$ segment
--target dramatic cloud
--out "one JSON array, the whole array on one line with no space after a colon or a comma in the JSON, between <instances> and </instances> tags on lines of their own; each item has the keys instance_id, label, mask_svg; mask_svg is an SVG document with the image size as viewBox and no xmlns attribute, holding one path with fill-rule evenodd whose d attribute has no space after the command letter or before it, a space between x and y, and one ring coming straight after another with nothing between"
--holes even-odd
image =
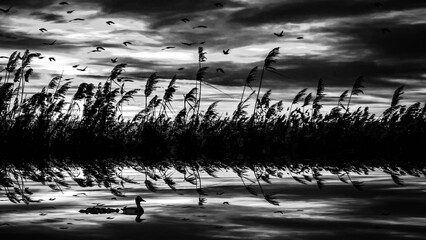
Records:
<instances>
[{"instance_id":1,"label":"dramatic cloud","mask_svg":"<svg viewBox=\"0 0 426 240\"><path fill-rule=\"evenodd\" d=\"M0 55L5 56L16 50L22 51L26 49L42 53L43 59L36 59L32 65L38 74L33 76L37 88L42 87L41 80L62 72L69 77L76 77L75 83L83 81L98 82L108 76L115 64L126 63L126 77L135 81L129 86L141 88L148 75L155 72L163 79L169 79L176 74L179 79L185 79L187 86L181 88L182 94L189 89L198 69L198 47L203 47L208 60L201 65L208 67L205 82L235 97L229 99L215 88L206 88L204 95L208 101L219 100L236 103L244 81L249 71L255 66L259 67L259 76L265 57L272 48L280 47L280 54L275 65L276 73L265 71L263 89L273 89L273 99L289 100L302 88L306 87L314 93L318 78L323 78L326 85L327 96L323 101L333 106L339 94L350 87L359 75L365 78L366 94L355 99L354 103L368 103L383 110L395 87L406 85L406 95L404 99L408 103L422 100L421 94L425 89L426 67L424 63L426 35L424 31L426 24L426 2L422 0L401 1L397 0L385 0L378 2L366 0L346 1L318 0L282 0L249 1L237 0L221 1L224 7L216 6L217 0L142 1L132 0L123 1L107 0L68 1L69 5L59 5L60 1L42 0L33 1L15 0L5 0L0 3L0 8L12 7L8 13L0 12ZM225 111L231 112L231 104L225 104ZM0 58L0 67L5 64L7 58ZM87 66L86 71L78 71L76 64L81 69ZM230 54L225 55L222 51L228 49ZM49 57L54 57L56 61L48 61ZM283 36L277 36L282 30ZM126 47L123 42L130 42ZM222 68L224 73L216 70ZM257 87L258 80L253 83ZM41 32L44 27L47 31Z\"/></svg>"}]
</instances>

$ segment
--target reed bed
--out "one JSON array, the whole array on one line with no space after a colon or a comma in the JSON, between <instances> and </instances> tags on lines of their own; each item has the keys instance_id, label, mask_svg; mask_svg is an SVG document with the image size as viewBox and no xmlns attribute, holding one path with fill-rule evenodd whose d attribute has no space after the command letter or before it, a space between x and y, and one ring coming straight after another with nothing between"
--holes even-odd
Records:
<instances>
[{"instance_id":1,"label":"reed bed","mask_svg":"<svg viewBox=\"0 0 426 240\"><path fill-rule=\"evenodd\" d=\"M65 99L72 82L63 79L61 75L55 77L39 92L24 99L25 84L29 82L33 70L30 66L31 60L41 54L27 52L23 53L14 52L9 58L0 87L0 129L1 161L8 161L50 158L93 159L116 158L139 158L151 163L165 160L192 161L200 159L213 159L224 163L237 160L256 163L264 161L278 163L289 161L325 163L332 165L340 165L346 163L376 165L386 164L407 165L422 169L425 165L424 159L418 157L426 142L425 126L426 108L419 103L408 106L399 104L403 94L403 86L396 89L389 108L379 116L370 113L367 107L351 111L350 103L355 96L363 93L363 77L357 77L351 90L343 92L334 108L325 114L320 111L325 88L323 80L319 80L316 93L306 93L307 89L301 90L294 98L289 109L285 110L282 101L271 103L271 90L259 97L264 72L276 70L272 67L280 51L277 47L267 55L263 66L258 89L250 94L246 93L256 78L257 67L251 70L244 84L240 104L230 117L221 118L215 109L217 101L200 113L201 87L207 67L200 66L206 60L204 50L200 49L199 70L196 77L196 85L184 98L184 108L173 117L169 116L172 108L173 95L176 90L176 75L172 78L162 97L152 96L158 81L156 72L150 76L143 91L146 100L144 109L131 119L123 119L122 106L142 89L124 89L125 81L121 75L127 65L123 64L116 65L104 82L97 85L84 83L80 84L69 102ZM254 108L246 103L257 95Z\"/></svg>"},{"instance_id":2,"label":"reed bed","mask_svg":"<svg viewBox=\"0 0 426 240\"><path fill-rule=\"evenodd\" d=\"M117 64L103 83L97 85L85 83L80 84L70 100L66 99L71 83L60 75L55 77L39 92L25 99L25 84L29 82L33 71L30 65L32 58L41 55L27 51L23 53L14 52L6 65L0 86L0 186L4 187L11 201L28 201L22 179L29 179L47 184L53 189L59 190L67 184L63 181L63 171L73 177L73 169L82 169L85 178L72 177L81 186L97 184L110 188L113 194L120 195L120 191L111 186L118 180L131 181L116 172L124 167L131 167L147 175L145 185L151 191L157 191L152 181L163 179L170 188L174 189L174 182L169 173L172 168L184 174L185 180L195 185L200 197L200 206L205 201L200 174L200 170L212 174L219 169L231 169L238 174L249 193L257 195L251 184L258 186L262 196L273 205L278 204L273 197L264 192L260 180L268 183L269 176L279 176L280 170L285 171L300 183L315 180L321 188L320 171L327 170L335 174L343 181L349 182L359 190L362 184L351 180L350 173L367 173L377 167L390 174L396 183L400 182L399 177L406 174L420 177L425 174L426 160L422 157L422 148L426 143L426 108L419 103L408 106L400 105L403 94L403 86L396 89L388 109L379 116L370 113L367 107L351 111L351 100L356 96L363 93L363 77L357 77L351 89L342 93L335 107L329 113L321 111L325 88L323 80L318 81L316 93L307 93L307 89L302 89L294 98L289 109L285 110L282 101L273 103L270 98L271 89L262 96L259 95L264 74L268 71L276 71L273 66L280 51L276 47L266 57L262 68L258 90L247 94L256 79L257 67L251 70L242 88L241 100L233 114L227 117L220 117L216 110L216 101L204 111L200 111L201 89L207 67L200 66L206 59L204 49L199 49L199 66L194 88L184 96L184 108L172 117L170 112L176 87L176 75L172 78L162 97L152 96L159 78L154 72L148 79L144 90L145 108L131 119L123 119L123 104L131 100L141 89L125 89L122 75L126 64ZM247 180L246 171L253 171L255 179ZM254 107L247 104L256 95Z\"/></svg>"}]
</instances>

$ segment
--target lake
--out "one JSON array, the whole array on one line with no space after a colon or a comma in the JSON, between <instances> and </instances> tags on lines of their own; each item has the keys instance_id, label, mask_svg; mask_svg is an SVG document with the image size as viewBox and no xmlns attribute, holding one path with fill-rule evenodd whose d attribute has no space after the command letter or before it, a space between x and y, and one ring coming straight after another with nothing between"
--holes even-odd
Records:
<instances>
[{"instance_id":1,"label":"lake","mask_svg":"<svg viewBox=\"0 0 426 240\"><path fill-rule=\"evenodd\" d=\"M230 169L219 169L214 177L201 170L202 190L196 191L196 186L184 180L184 175L170 168L165 175L172 178L175 184L176 191L172 190L163 180L154 181L157 192L148 191L144 183L146 174L128 168L120 169L121 176L135 183L119 182L110 186L126 197L115 196L106 186L81 187L66 173L64 180L69 186L56 191L38 182L26 180L25 185L32 194L31 199L40 202L20 203L12 203L6 196L4 186L0 192L0 239L143 239L290 239L424 239L426 232L426 209L425 204L426 185L424 177L400 176L403 185L396 184L389 175L378 169L362 175L352 174L351 180L362 184L362 191L357 189L346 179L348 183L342 182L336 175L326 171L321 171L321 190L314 178L291 175L283 170L281 177L270 176L269 183L263 181L257 182L252 172L248 171L243 179ZM120 209L126 206L135 206L135 196L140 196L147 202L141 202L145 212L136 222L136 215L123 215L122 211L102 214L85 214L78 211L93 207L107 209ZM265 194L272 195L279 205L274 205L264 199L260 191L259 182ZM250 185L256 196L248 192L244 185Z\"/></svg>"}]
</instances>

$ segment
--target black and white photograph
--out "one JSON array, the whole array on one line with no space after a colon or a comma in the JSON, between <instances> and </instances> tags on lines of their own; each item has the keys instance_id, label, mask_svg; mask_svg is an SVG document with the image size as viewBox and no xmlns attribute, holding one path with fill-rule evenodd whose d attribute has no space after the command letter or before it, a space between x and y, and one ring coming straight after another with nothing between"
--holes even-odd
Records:
<instances>
[{"instance_id":1,"label":"black and white photograph","mask_svg":"<svg viewBox=\"0 0 426 240\"><path fill-rule=\"evenodd\" d=\"M75 240L145 239L162 240L232 240L236 239L293 240L317 239L376 240L425 239L426 231L426 105L426 0L420 0L29 0L0 0L0 239L5 240Z\"/></svg>"}]
</instances>

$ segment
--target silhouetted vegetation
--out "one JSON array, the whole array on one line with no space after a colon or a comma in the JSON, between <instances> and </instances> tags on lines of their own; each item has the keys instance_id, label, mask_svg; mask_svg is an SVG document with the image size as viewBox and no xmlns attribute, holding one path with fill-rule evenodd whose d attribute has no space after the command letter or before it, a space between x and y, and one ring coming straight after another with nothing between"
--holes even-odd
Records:
<instances>
[{"instance_id":1,"label":"silhouetted vegetation","mask_svg":"<svg viewBox=\"0 0 426 240\"><path fill-rule=\"evenodd\" d=\"M120 196L121 192L114 187L118 178L127 182L132 182L116 172L118 168L131 167L146 174L145 186L151 191L156 191L155 185L151 180L163 180L171 189L176 190L174 182L168 172L172 167L185 175L185 180L195 185L200 197L199 205L205 204L205 200L199 171L204 171L212 175L220 168L234 169L250 194L258 195L251 184L257 184L264 198L272 204L278 204L273 197L264 192L259 180L267 182L270 175L279 177L280 171L288 171L296 181L302 183L315 180L321 189L320 170L332 171L344 182L349 182L359 190L362 184L351 180L350 172L365 173L375 168L385 169L396 183L399 176L406 174L417 176L425 172L425 160L421 156L421 149L426 143L426 108L419 103L404 107L399 103L403 93L403 86L395 91L389 108L378 117L370 113L367 107L350 111L352 97L363 93L363 77L358 77L351 90L343 92L336 106L327 113L320 113L325 90L323 79L319 80L315 97L304 88L295 96L288 110L284 110L282 101L271 103L270 90L259 98L263 76L269 71L273 71L279 48L273 49L266 58L262 70L258 92L253 91L248 97L244 96L247 87L251 86L256 77L257 68L253 68L245 81L240 103L232 115L227 117L220 117L215 109L217 101L200 113L201 87L206 69L200 63L205 61L205 52L199 48L199 66L195 87L184 98L184 108L173 118L168 115L176 88L176 75L172 78L162 98L156 95L150 99L158 81L158 76L154 73L148 79L144 90L145 108L131 119L123 119L122 105L133 98L141 89L126 90L121 75L127 65L121 63L114 67L106 81L97 85L84 83L80 84L70 100L65 100L71 83L60 75L55 77L39 92L25 99L25 84L29 82L33 71L30 65L32 58L40 55L26 51L23 55L15 51L9 58L0 87L0 186L4 187L11 201L29 201L23 185L23 178L43 183L57 191L66 186L62 173L66 172L81 186L102 185L111 189L112 194ZM252 116L247 102L253 95L258 95ZM74 177L73 169L82 169L84 178ZM255 176L254 181L246 177L245 172L251 170Z\"/></svg>"}]
</instances>

